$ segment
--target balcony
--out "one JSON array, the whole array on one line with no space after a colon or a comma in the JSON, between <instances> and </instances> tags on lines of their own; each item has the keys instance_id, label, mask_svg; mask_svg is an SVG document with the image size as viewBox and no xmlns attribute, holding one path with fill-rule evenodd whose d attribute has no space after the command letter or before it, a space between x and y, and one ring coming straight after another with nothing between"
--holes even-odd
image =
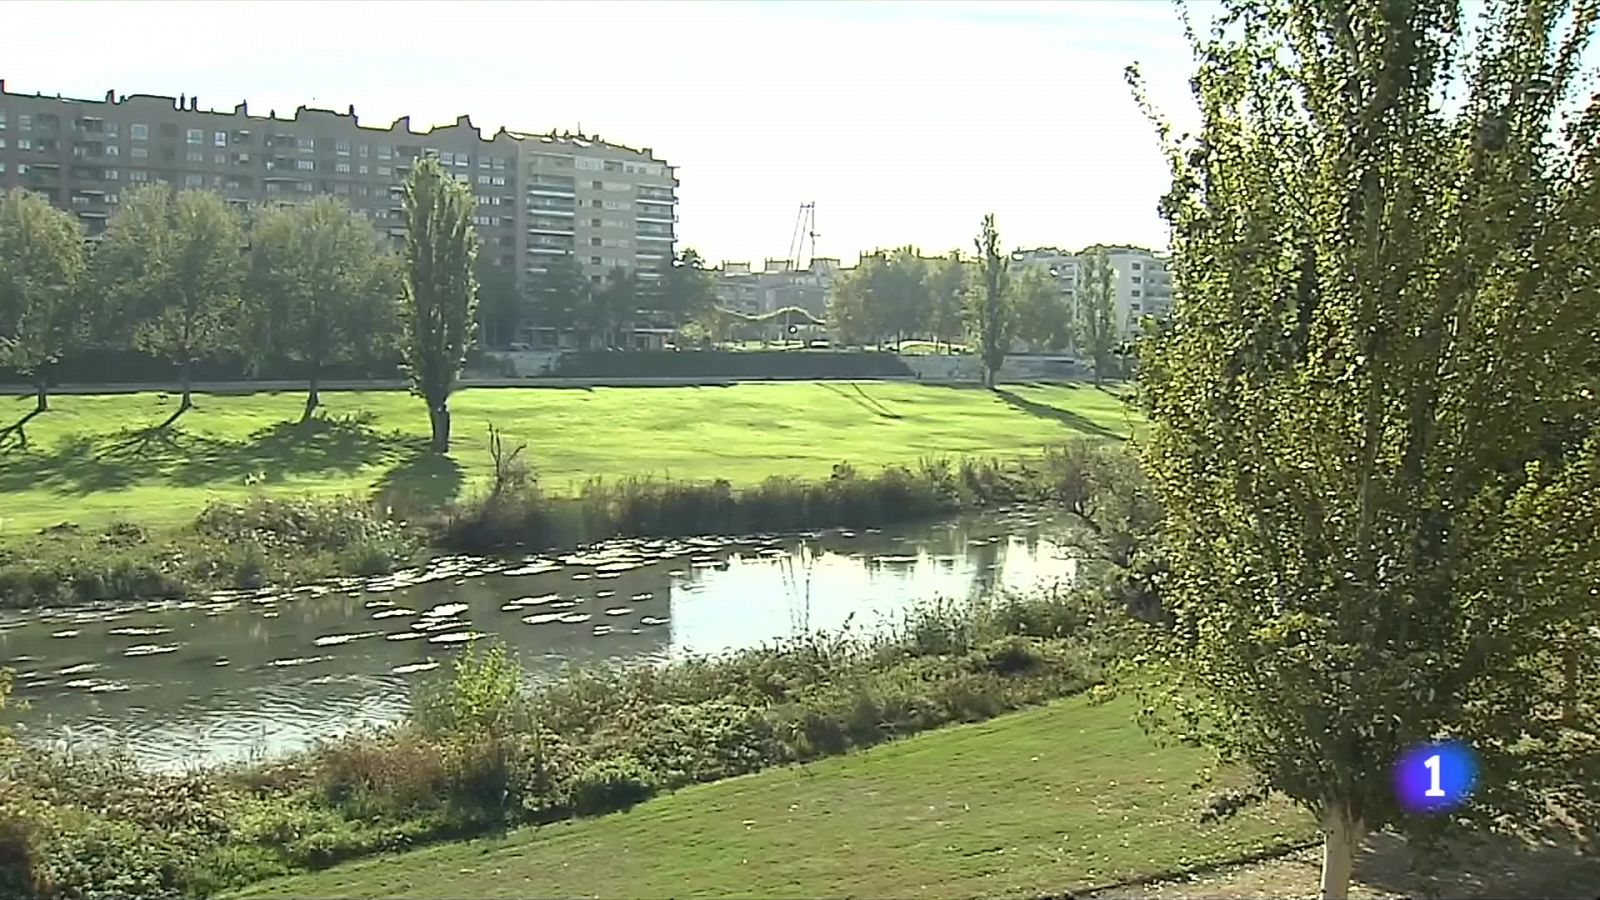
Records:
<instances>
[{"instance_id":1,"label":"balcony","mask_svg":"<svg viewBox=\"0 0 1600 900\"><path fill-rule=\"evenodd\" d=\"M644 188L640 188L637 198L640 202L651 202L665 204L674 204L678 201L673 193L669 191L657 191Z\"/></svg>"},{"instance_id":2,"label":"balcony","mask_svg":"<svg viewBox=\"0 0 1600 900\"><path fill-rule=\"evenodd\" d=\"M531 184L526 187L526 191L529 196L573 197L575 193L575 185L537 184Z\"/></svg>"},{"instance_id":3,"label":"balcony","mask_svg":"<svg viewBox=\"0 0 1600 900\"><path fill-rule=\"evenodd\" d=\"M637 240L644 241L662 241L670 243L676 238L672 233L662 234L656 234L641 232L636 234Z\"/></svg>"},{"instance_id":4,"label":"balcony","mask_svg":"<svg viewBox=\"0 0 1600 900\"><path fill-rule=\"evenodd\" d=\"M542 246L534 245L526 248L528 253L533 253L562 256L571 255L574 249L570 247L560 247Z\"/></svg>"},{"instance_id":5,"label":"balcony","mask_svg":"<svg viewBox=\"0 0 1600 900\"><path fill-rule=\"evenodd\" d=\"M571 225L559 226L534 225L528 227L527 234L558 235L572 236L576 233Z\"/></svg>"},{"instance_id":6,"label":"balcony","mask_svg":"<svg viewBox=\"0 0 1600 900\"><path fill-rule=\"evenodd\" d=\"M669 209L663 210L654 210L641 207L636 210L636 217L638 221L672 222L678 222L678 216Z\"/></svg>"},{"instance_id":7,"label":"balcony","mask_svg":"<svg viewBox=\"0 0 1600 900\"><path fill-rule=\"evenodd\" d=\"M551 216L572 218L575 217L575 209L571 207L557 207L529 206L528 211L543 216Z\"/></svg>"}]
</instances>

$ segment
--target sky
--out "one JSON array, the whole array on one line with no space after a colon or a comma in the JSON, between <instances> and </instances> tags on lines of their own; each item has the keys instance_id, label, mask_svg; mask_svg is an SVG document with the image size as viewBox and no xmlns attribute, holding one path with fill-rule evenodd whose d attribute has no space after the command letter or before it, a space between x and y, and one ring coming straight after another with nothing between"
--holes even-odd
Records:
<instances>
[{"instance_id":1,"label":"sky","mask_svg":"<svg viewBox=\"0 0 1600 900\"><path fill-rule=\"evenodd\" d=\"M199 95L201 108L231 109L238 101L286 116L301 104L342 110L353 104L363 123L382 126L407 113L418 131L466 114L484 130L577 130L625 145L649 148L678 169L681 242L713 261L788 257L800 203L815 202L816 254L852 262L860 251L911 244L929 253L971 248L982 215L994 212L1005 245L1077 248L1102 241L1165 248L1166 231L1156 209L1168 178L1152 127L1136 107L1121 74L1128 63L1140 63L1157 105L1181 124L1194 115L1186 89L1192 62L1173 6L1164 0L812 2L629 2L621 0L514 2L70 2L6 2L0 41L0 75L11 90L100 99L107 92Z\"/></svg>"}]
</instances>

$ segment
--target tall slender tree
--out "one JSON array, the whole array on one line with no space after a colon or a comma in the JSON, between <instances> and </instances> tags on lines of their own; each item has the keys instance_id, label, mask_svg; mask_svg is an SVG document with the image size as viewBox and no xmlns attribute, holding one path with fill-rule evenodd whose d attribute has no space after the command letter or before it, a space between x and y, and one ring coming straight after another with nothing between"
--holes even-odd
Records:
<instances>
[{"instance_id":1,"label":"tall slender tree","mask_svg":"<svg viewBox=\"0 0 1600 900\"><path fill-rule=\"evenodd\" d=\"M1459 829L1524 827L1547 815L1552 800L1575 821L1600 822L1600 759L1594 751L1597 658L1561 654L1600 623L1592 589L1600 572L1600 423L1593 378L1600 339L1600 104L1579 75L1600 5L1522 0L1489 5L1470 32L1457 2L1233 0L1209 36L1192 36L1200 68L1193 81L1202 119L1196 138L1184 141L1157 120L1174 181L1161 207L1172 228L1176 301L1173 325L1141 343L1140 393L1151 424L1140 443L1166 515L1161 548L1169 567L1161 592L1172 626L1149 629L1147 699L1165 727L1214 748L1320 818L1324 834L1323 897L1346 897L1353 855L1371 830L1395 829L1420 847ZM1406 750L1445 736L1470 743L1482 764L1472 802L1445 816L1408 816L1396 798L1393 769Z\"/></svg>"},{"instance_id":2,"label":"tall slender tree","mask_svg":"<svg viewBox=\"0 0 1600 900\"><path fill-rule=\"evenodd\" d=\"M15 188L0 197L0 363L33 378L36 394L35 413L48 410L48 369L76 344L82 332L81 288L86 268L82 230L75 215L52 207L44 196Z\"/></svg>"},{"instance_id":3,"label":"tall slender tree","mask_svg":"<svg viewBox=\"0 0 1600 900\"><path fill-rule=\"evenodd\" d=\"M978 257L977 266L974 273L977 283L971 295L970 322L982 362L984 385L992 389L995 385L997 374L1009 350L1015 323L1009 295L1009 256L1002 252L1000 239L993 214L986 214L982 221L980 232L975 241Z\"/></svg>"},{"instance_id":4,"label":"tall slender tree","mask_svg":"<svg viewBox=\"0 0 1600 900\"><path fill-rule=\"evenodd\" d=\"M469 188L449 176L434 158L418 158L407 177L403 194L403 218L406 228L402 290L403 352L412 392L425 401L429 414L432 450L443 453L449 449L451 426L448 399L457 387L475 327L476 290L475 263L479 241L472 223L473 198Z\"/></svg>"},{"instance_id":5,"label":"tall slender tree","mask_svg":"<svg viewBox=\"0 0 1600 900\"><path fill-rule=\"evenodd\" d=\"M934 341L936 350L939 342L944 341L947 349L952 349L953 341L961 328L967 278L966 267L957 250L929 265L927 281L929 300L928 326Z\"/></svg>"},{"instance_id":6,"label":"tall slender tree","mask_svg":"<svg viewBox=\"0 0 1600 900\"><path fill-rule=\"evenodd\" d=\"M179 369L181 405L161 427L167 426L192 407L193 364L236 350L240 323L240 286L245 269L243 228L240 216L216 193L198 190L175 190L159 182L126 193L92 260L96 286L109 294L134 347L167 360Z\"/></svg>"},{"instance_id":7,"label":"tall slender tree","mask_svg":"<svg viewBox=\"0 0 1600 900\"><path fill-rule=\"evenodd\" d=\"M255 338L246 349L259 358L297 359L307 367L308 390L301 421L308 422L319 405L322 370L329 363L356 361L380 329L394 325L395 316L383 314L383 306L397 304L398 296L384 293L389 286L381 271L386 253L374 228L339 201L328 196L303 204L276 206L258 210L251 229L251 262L246 293L247 329Z\"/></svg>"},{"instance_id":8,"label":"tall slender tree","mask_svg":"<svg viewBox=\"0 0 1600 900\"><path fill-rule=\"evenodd\" d=\"M1093 368L1095 382L1098 386L1114 364L1114 355L1118 334L1115 322L1115 273L1104 248L1094 247L1082 254L1076 297L1077 346L1081 352L1089 357Z\"/></svg>"}]
</instances>

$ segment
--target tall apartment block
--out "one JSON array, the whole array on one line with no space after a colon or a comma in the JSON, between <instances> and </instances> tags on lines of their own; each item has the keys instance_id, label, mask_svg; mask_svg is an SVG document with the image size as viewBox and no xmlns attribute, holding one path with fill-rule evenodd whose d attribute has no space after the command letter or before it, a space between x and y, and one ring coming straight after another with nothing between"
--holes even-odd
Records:
<instances>
[{"instance_id":1,"label":"tall apartment block","mask_svg":"<svg viewBox=\"0 0 1600 900\"><path fill-rule=\"evenodd\" d=\"M1075 302L1085 255L1094 250L1103 250L1113 274L1113 320L1121 336L1127 338L1139 332L1139 320L1148 315L1163 318L1170 315L1172 299L1171 281L1164 258L1142 248L1123 246L1088 247L1081 255L1052 248L1041 248L1013 253L1013 266L1023 269L1043 269L1052 276L1064 301Z\"/></svg>"},{"instance_id":2,"label":"tall apartment block","mask_svg":"<svg viewBox=\"0 0 1600 900\"><path fill-rule=\"evenodd\" d=\"M636 271L643 282L659 279L673 259L678 181L672 168L646 148L637 150L584 136L521 133L502 129L487 137L464 114L451 125L415 132L407 116L381 129L359 123L353 106L343 113L300 106L290 117L252 115L244 102L229 111L201 110L198 98L108 94L100 101L8 92L0 79L0 190L19 186L45 194L58 206L76 213L92 237L102 231L124 190L158 180L180 187L216 190L236 206L333 194L392 236L403 237L399 189L410 167L422 156L435 156L457 180L472 187L477 203L475 220L487 261L512 270L519 286L559 255L573 255L595 283L617 266Z\"/></svg>"}]
</instances>

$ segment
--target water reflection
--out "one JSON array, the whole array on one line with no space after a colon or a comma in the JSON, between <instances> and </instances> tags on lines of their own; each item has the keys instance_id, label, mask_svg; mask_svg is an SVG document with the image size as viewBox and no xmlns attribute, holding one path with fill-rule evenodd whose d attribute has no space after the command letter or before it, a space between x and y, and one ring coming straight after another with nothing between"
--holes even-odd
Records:
<instances>
[{"instance_id":1,"label":"water reflection","mask_svg":"<svg viewBox=\"0 0 1600 900\"><path fill-rule=\"evenodd\" d=\"M0 666L17 670L17 693L31 705L19 718L19 730L28 740L116 741L153 766L168 766L282 752L363 724L384 723L404 714L413 684L436 673L472 637L493 634L513 649L532 679L555 678L567 663L659 661L681 655L715 653L851 623L869 629L895 621L911 606L942 597L966 602L997 589L1024 591L1071 576L1075 564L1053 536L1061 533L1061 522L1047 515L1016 511L899 529L731 539L616 541L557 556L514 561L459 558L438 561L428 572L300 590L281 595L220 597L210 602L87 612L12 613L0 618Z\"/></svg>"}]
</instances>

